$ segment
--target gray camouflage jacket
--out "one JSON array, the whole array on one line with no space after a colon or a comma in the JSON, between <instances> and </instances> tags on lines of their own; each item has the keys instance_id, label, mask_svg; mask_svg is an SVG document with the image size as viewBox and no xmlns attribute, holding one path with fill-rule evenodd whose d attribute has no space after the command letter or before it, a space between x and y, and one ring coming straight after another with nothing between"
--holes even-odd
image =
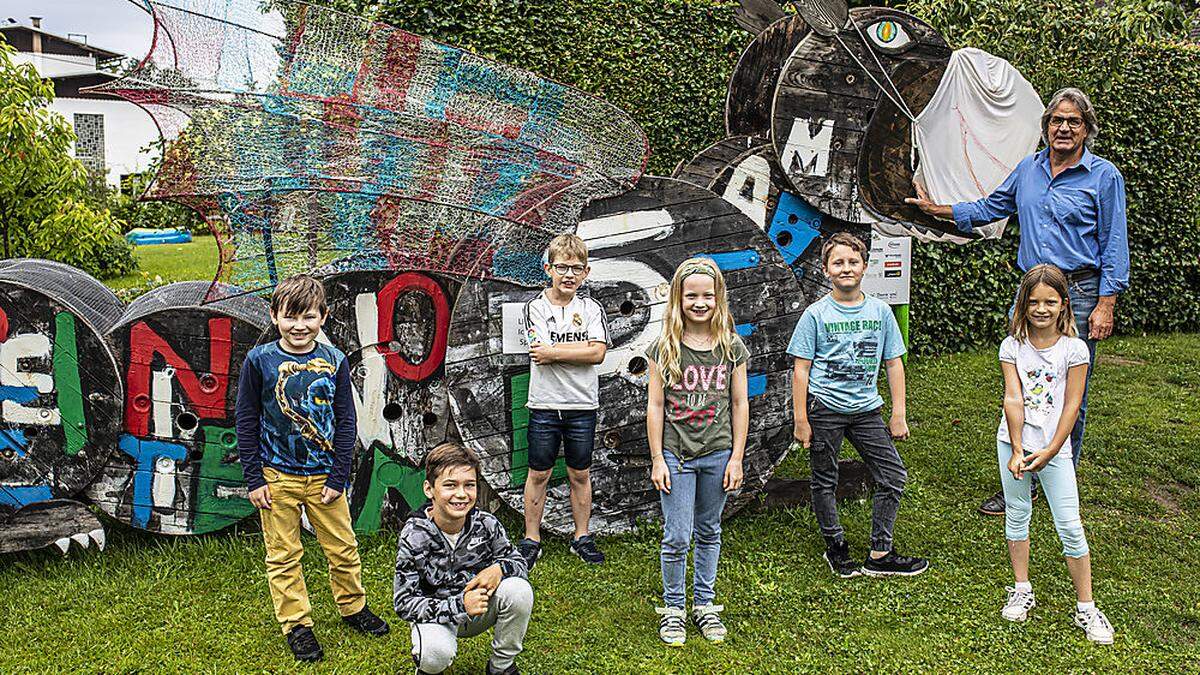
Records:
<instances>
[{"instance_id":1,"label":"gray camouflage jacket","mask_svg":"<svg viewBox=\"0 0 1200 675\"><path fill-rule=\"evenodd\" d=\"M528 570L524 560L509 540L503 527L493 514L477 509L470 510L456 547L452 551L448 541L429 516L430 503L426 503L409 517L399 534L394 583L394 607L400 618L413 623L437 623L453 627L465 624L468 619L463 600L463 589L474 576L484 569L498 563L505 578L513 576L527 578Z\"/></svg>"}]
</instances>

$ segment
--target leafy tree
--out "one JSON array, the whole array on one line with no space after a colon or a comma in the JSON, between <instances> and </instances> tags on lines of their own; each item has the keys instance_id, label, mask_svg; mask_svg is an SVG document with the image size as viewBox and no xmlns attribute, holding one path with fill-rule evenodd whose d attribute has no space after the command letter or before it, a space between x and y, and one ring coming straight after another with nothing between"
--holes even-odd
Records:
<instances>
[{"instance_id":1,"label":"leafy tree","mask_svg":"<svg viewBox=\"0 0 1200 675\"><path fill-rule=\"evenodd\" d=\"M14 49L0 39L0 252L5 257L36 257L52 259L76 266L99 278L117 276L137 268L131 249L121 236L121 223L105 208L98 208L88 200L88 176L83 166L69 154L75 136L67 121L47 108L54 98L52 82L41 78L31 64L16 64L13 60Z\"/></svg>"}]
</instances>

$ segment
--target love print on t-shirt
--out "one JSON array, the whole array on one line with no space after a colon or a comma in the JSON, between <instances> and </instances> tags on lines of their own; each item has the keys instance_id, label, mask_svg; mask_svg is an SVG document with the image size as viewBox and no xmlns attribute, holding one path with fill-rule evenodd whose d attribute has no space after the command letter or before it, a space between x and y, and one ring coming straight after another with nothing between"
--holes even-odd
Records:
<instances>
[{"instance_id":1,"label":"love print on t-shirt","mask_svg":"<svg viewBox=\"0 0 1200 675\"><path fill-rule=\"evenodd\" d=\"M682 422L698 429L703 429L715 421L720 401L726 398L725 393L728 386L728 363L711 364L689 364L682 368L681 381L671 387L671 393L667 396L673 421Z\"/></svg>"}]
</instances>

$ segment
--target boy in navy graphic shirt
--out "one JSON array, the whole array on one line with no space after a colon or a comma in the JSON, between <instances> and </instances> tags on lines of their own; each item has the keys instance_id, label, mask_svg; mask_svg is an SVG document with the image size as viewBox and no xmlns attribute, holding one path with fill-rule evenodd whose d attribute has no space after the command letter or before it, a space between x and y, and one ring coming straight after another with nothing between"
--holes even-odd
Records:
<instances>
[{"instance_id":1,"label":"boy in navy graphic shirt","mask_svg":"<svg viewBox=\"0 0 1200 675\"><path fill-rule=\"evenodd\" d=\"M253 348L244 360L238 385L237 422L239 454L251 501L260 511L266 554L267 576L276 614L294 656L301 661L318 661L324 654L311 629L310 607L301 564L300 520L302 507L328 560L331 589L344 621L355 630L377 636L388 633L388 626L367 608L361 577L361 565L345 496L356 437L356 418L346 355L332 346L316 342L328 313L323 286L312 277L301 275L286 279L276 287L271 303L271 317L280 334L279 340Z\"/></svg>"}]
</instances>

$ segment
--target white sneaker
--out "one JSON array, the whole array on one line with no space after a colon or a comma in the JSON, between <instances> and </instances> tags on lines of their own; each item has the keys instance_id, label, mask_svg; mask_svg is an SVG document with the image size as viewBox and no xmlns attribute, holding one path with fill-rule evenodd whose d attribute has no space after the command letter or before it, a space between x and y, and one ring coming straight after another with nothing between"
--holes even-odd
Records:
<instances>
[{"instance_id":1,"label":"white sneaker","mask_svg":"<svg viewBox=\"0 0 1200 675\"><path fill-rule=\"evenodd\" d=\"M1032 591L1020 590L1014 587L1005 587L1008 594L1006 603L1001 612L1002 617L1010 621L1019 622L1023 622L1028 618L1028 614L1036 605L1035 597Z\"/></svg>"},{"instance_id":2,"label":"white sneaker","mask_svg":"<svg viewBox=\"0 0 1200 675\"><path fill-rule=\"evenodd\" d=\"M683 646L686 640L686 612L683 608L663 607L655 609L661 616L658 632L661 640L668 646L676 647Z\"/></svg>"},{"instance_id":3,"label":"white sneaker","mask_svg":"<svg viewBox=\"0 0 1200 675\"><path fill-rule=\"evenodd\" d=\"M1074 623L1084 631L1088 639L1097 644L1109 645L1113 643L1114 630L1102 611L1097 608L1084 611L1076 611L1074 619Z\"/></svg>"}]
</instances>

